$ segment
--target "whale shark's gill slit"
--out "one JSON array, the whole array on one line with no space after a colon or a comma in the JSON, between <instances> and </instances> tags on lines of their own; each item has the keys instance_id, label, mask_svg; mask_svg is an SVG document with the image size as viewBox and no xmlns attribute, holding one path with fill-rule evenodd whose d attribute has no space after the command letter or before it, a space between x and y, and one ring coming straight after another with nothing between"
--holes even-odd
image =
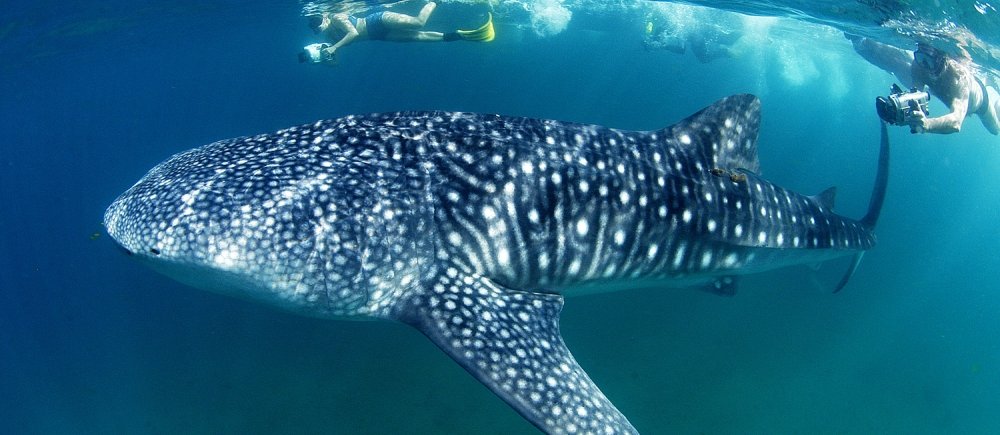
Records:
<instances>
[{"instance_id":1,"label":"whale shark's gill slit","mask_svg":"<svg viewBox=\"0 0 1000 435\"><path fill-rule=\"evenodd\" d=\"M484 228L477 224L475 218L467 218L458 212L448 216L456 225L443 227L448 232L446 236L452 246L450 250L455 254L456 261L472 270L483 272L492 268L492 260L488 260L492 251L486 237Z\"/></svg>"},{"instance_id":2,"label":"whale shark's gill slit","mask_svg":"<svg viewBox=\"0 0 1000 435\"><path fill-rule=\"evenodd\" d=\"M578 364L562 340L558 322L564 299L558 295L522 292L505 288L484 277L452 273L430 279L423 292L397 301L389 316L419 330L470 373L508 403L525 418L546 433L637 433L624 415L618 411Z\"/></svg>"},{"instance_id":3,"label":"whale shark's gill slit","mask_svg":"<svg viewBox=\"0 0 1000 435\"><path fill-rule=\"evenodd\" d=\"M611 240L607 235L607 230L609 218L611 211L607 204L600 203L586 212L579 218L579 222L586 222L587 232L593 245L593 250L589 252L590 257L589 262L585 269L584 276L592 278L597 276L603 260L609 258L607 243Z\"/></svg>"},{"instance_id":4,"label":"whale shark's gill slit","mask_svg":"<svg viewBox=\"0 0 1000 435\"><path fill-rule=\"evenodd\" d=\"M523 235L522 222L519 218L519 210L515 201L509 199L504 201L503 200L504 218L509 229L507 235L507 241L509 248L508 261L505 267L505 273L508 282L513 282L520 283L525 282L530 271L529 264L524 247L528 245Z\"/></svg>"}]
</instances>

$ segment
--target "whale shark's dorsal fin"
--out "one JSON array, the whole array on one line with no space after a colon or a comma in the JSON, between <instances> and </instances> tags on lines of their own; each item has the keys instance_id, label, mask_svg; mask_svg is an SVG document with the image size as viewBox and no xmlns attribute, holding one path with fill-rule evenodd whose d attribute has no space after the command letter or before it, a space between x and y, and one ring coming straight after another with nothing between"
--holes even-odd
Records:
<instances>
[{"instance_id":1,"label":"whale shark's dorsal fin","mask_svg":"<svg viewBox=\"0 0 1000 435\"><path fill-rule=\"evenodd\" d=\"M470 373L510 405L525 418L546 433L638 433L635 429L604 395L575 360L562 340L558 322L563 303L562 295L526 292L508 289L484 277L463 274L454 268L447 268L446 272L424 282L421 289L396 300L388 317L410 325L419 330Z\"/></svg>"},{"instance_id":2,"label":"whale shark's dorsal fin","mask_svg":"<svg viewBox=\"0 0 1000 435\"><path fill-rule=\"evenodd\" d=\"M660 132L683 146L691 145L695 151L701 153L699 157L713 168L736 169L745 169L759 174L759 161L757 151L757 139L760 121L760 103L756 96L747 94L729 96Z\"/></svg>"}]
</instances>

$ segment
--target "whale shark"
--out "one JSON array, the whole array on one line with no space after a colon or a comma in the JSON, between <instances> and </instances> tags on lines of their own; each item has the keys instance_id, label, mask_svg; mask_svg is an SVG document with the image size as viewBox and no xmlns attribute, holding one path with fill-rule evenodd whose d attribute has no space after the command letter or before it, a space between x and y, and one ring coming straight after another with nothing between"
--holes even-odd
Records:
<instances>
[{"instance_id":1,"label":"whale shark","mask_svg":"<svg viewBox=\"0 0 1000 435\"><path fill-rule=\"evenodd\" d=\"M888 169L888 140L884 124L875 186L867 214L858 221L833 213L833 189L811 196L798 194L760 178L757 146L761 102L753 95L729 96L671 126L656 131L628 131L594 125L486 114L432 111L347 116L253 136L223 140L175 155L155 167L109 206L103 219L108 233L124 251L154 269L191 286L264 303L309 316L337 319L385 319L413 326L537 428L547 433L637 433L636 429L592 381L564 344L558 319L566 296L643 287L693 287L724 295L735 294L739 276L797 264L812 264L844 256L856 259L836 290L845 285L863 253L875 245L874 229L885 194Z\"/></svg>"}]
</instances>

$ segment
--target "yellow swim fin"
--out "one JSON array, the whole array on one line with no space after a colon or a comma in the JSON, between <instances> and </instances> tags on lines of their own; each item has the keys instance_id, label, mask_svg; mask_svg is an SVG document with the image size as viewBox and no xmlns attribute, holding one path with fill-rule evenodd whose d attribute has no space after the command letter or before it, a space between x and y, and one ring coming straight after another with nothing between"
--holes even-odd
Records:
<instances>
[{"instance_id":1,"label":"yellow swim fin","mask_svg":"<svg viewBox=\"0 0 1000 435\"><path fill-rule=\"evenodd\" d=\"M457 30L456 32L461 39L469 41L489 42L495 39L495 32L492 20L492 14L488 12L488 19L486 23L477 29L471 30Z\"/></svg>"}]
</instances>

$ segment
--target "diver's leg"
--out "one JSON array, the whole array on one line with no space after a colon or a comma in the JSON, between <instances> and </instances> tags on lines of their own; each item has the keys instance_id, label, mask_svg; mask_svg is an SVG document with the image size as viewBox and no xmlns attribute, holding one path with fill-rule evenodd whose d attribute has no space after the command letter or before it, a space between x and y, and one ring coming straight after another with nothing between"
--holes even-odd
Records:
<instances>
[{"instance_id":1,"label":"diver's leg","mask_svg":"<svg viewBox=\"0 0 1000 435\"><path fill-rule=\"evenodd\" d=\"M988 105L986 113L982 113L980 117L984 126L994 135L1000 135L1000 119L997 118L1000 116L1000 94L992 86L986 86L985 88L988 101Z\"/></svg>"},{"instance_id":2,"label":"diver's leg","mask_svg":"<svg viewBox=\"0 0 1000 435\"><path fill-rule=\"evenodd\" d=\"M385 37L386 40L398 42L406 42L410 41L417 42L436 42L444 40L444 34L440 32L426 31L416 31L392 30L387 33Z\"/></svg>"},{"instance_id":3,"label":"diver's leg","mask_svg":"<svg viewBox=\"0 0 1000 435\"><path fill-rule=\"evenodd\" d=\"M436 7L436 2L428 2L421 10L417 17L417 19L420 23L421 26L424 26L432 13Z\"/></svg>"},{"instance_id":4,"label":"diver's leg","mask_svg":"<svg viewBox=\"0 0 1000 435\"><path fill-rule=\"evenodd\" d=\"M424 27L431 14L436 7L436 3L430 2L424 6L416 17L394 12L384 12L382 16L383 23L390 29L399 30L417 30Z\"/></svg>"}]
</instances>

